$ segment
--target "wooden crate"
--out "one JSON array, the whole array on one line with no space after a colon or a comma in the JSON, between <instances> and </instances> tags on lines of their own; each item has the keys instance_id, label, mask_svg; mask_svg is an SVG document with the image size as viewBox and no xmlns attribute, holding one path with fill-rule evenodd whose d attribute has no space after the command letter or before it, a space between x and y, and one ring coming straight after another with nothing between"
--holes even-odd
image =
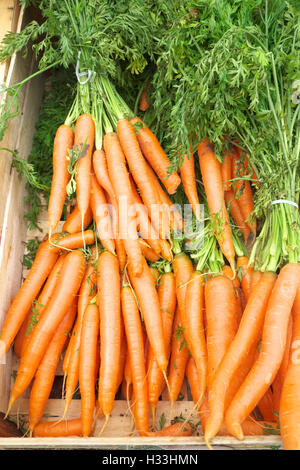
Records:
<instances>
[{"instance_id":1,"label":"wooden crate","mask_svg":"<svg viewBox=\"0 0 300 470\"><path fill-rule=\"evenodd\" d=\"M10 153L2 150L0 154L0 224L1 236L0 259L0 328L12 299L16 294L26 273L22 265L25 241L34 238L41 239L47 229L47 219L46 206L40 214L39 223L45 232L28 231L23 217L25 192L24 181L20 180L16 172L11 165L12 157ZM201 427L197 426L197 432L192 437L171 438L141 437L132 431L132 423L131 414L126 401L122 399L117 399L107 427L101 437L97 437L104 421L98 420L93 438L72 437L68 438L0 438L0 449L37 449L41 448L72 449L88 448L105 449L121 448L126 449L137 447L154 446L165 449L206 449L201 432ZM26 159L30 151L36 123L38 118L44 83L43 76L27 83L20 92L20 114L10 122L3 142L0 146L16 149L21 157ZM282 445L279 436L265 436L263 437L247 437L241 442L231 437L217 437L212 442L213 447L218 449L223 448L234 449L277 448ZM5 356L5 363L0 364L0 411L6 412L11 387L18 364L18 359L12 350ZM7 86L26 78L34 69L34 60L30 54L24 59L19 55L15 55L7 66L2 69L2 77L6 76ZM0 33L13 29L13 23L18 32L28 20L23 8L19 11L12 9L15 2L11 0L1 3L1 20L7 18L8 23L7 27L1 23ZM195 409L188 387L185 381L181 395L182 400L176 402L173 412L173 417L182 415L191 419L196 426L199 421L199 416ZM29 390L17 401L10 415L20 421L26 423L28 411L28 402ZM61 418L64 405L63 400L57 397L49 399L44 412L51 419ZM157 425L163 413L168 423L170 415L170 404L165 393L157 406ZM80 417L80 398L72 400L67 419ZM60 363L57 370L56 382L61 384L62 370ZM6 2L6 9L2 6Z\"/></svg>"}]
</instances>

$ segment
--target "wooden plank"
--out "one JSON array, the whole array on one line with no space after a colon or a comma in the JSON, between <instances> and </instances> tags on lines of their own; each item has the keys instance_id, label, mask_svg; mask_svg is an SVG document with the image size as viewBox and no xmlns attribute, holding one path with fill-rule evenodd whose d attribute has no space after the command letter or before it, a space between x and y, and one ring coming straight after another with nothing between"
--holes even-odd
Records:
<instances>
[{"instance_id":1,"label":"wooden plank","mask_svg":"<svg viewBox=\"0 0 300 470\"><path fill-rule=\"evenodd\" d=\"M15 32L17 28L17 23L21 8L18 0L2 0L0 3L0 41L1 43L6 33L11 32ZM10 61L0 64L0 83L4 82L6 77L9 66Z\"/></svg>"}]
</instances>

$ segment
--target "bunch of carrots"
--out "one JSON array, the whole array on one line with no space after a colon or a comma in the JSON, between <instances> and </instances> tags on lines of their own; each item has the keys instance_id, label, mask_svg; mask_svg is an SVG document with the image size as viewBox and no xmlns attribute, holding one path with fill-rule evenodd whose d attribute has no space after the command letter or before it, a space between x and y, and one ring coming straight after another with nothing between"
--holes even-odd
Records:
<instances>
[{"instance_id":1,"label":"bunch of carrots","mask_svg":"<svg viewBox=\"0 0 300 470\"><path fill-rule=\"evenodd\" d=\"M48 234L40 245L31 269L9 309L1 333L1 356L13 345L20 358L20 365L11 393L7 415L15 402L31 384L28 429L32 436L61 435L92 436L97 418L103 420L102 433L113 410L116 394L120 387L131 411L137 432L142 436L165 435L191 435L192 429L187 418L184 423L176 423L161 431L153 431L149 416L150 409L154 425L158 400L165 388L168 392L171 414L186 376L200 417L207 447L216 435L231 435L240 440L246 435L281 434L285 448L300 448L300 411L297 399L300 388L298 353L300 306L300 263L288 263L275 273L258 271L249 262L248 252L234 230L241 234L246 247L256 238L257 225L253 212L253 193L260 182L250 161L237 144L229 146L221 163L216 157L213 144L204 138L198 145L198 158L204 193L202 202L207 205L209 216L205 222L209 236L204 249L197 254L185 251L185 237L175 238L184 228L184 220L172 200L181 184L197 221L201 220L198 184L193 153L184 156L180 171L170 171L171 165L157 138L139 117L133 115L104 75L92 84L93 103L88 112L80 112L80 106L73 104L66 122L57 129L53 152L53 177L48 210ZM52 387L58 362L64 350L64 414L57 423L40 421ZM65 221L61 233L56 232L70 187L76 195L76 205ZM81 396L81 418L74 420L65 419L78 383Z\"/></svg>"}]
</instances>

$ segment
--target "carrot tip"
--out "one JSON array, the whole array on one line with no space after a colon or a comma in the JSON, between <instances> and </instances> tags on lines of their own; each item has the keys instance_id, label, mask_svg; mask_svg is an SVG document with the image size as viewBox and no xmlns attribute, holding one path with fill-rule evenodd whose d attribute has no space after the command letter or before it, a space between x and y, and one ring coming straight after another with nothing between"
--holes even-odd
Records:
<instances>
[{"instance_id":1,"label":"carrot tip","mask_svg":"<svg viewBox=\"0 0 300 470\"><path fill-rule=\"evenodd\" d=\"M204 439L206 445L209 450L213 450L213 448L210 443L209 440L209 438L208 440L205 436Z\"/></svg>"}]
</instances>

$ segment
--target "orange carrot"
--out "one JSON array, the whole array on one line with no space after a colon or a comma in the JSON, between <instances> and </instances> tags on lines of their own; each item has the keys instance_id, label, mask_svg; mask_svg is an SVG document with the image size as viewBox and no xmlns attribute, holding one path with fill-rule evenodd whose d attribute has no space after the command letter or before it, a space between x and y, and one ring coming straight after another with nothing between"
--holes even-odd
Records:
<instances>
[{"instance_id":1,"label":"orange carrot","mask_svg":"<svg viewBox=\"0 0 300 470\"><path fill-rule=\"evenodd\" d=\"M200 396L200 401L203 397L206 389L207 371L207 353L206 340L204 330L203 316L204 302L204 277L198 272L194 272L191 276L186 289L184 314L180 316L185 339L189 350L196 363L200 382L200 388L199 392Z\"/></svg>"},{"instance_id":2,"label":"orange carrot","mask_svg":"<svg viewBox=\"0 0 300 470\"><path fill-rule=\"evenodd\" d=\"M239 205L237 199L236 201L234 193L231 189L227 191L226 191L224 195L227 206L231 216L237 227L241 232L243 235L245 241L247 241L249 237L251 232L250 228L246 222L245 221Z\"/></svg>"},{"instance_id":3,"label":"orange carrot","mask_svg":"<svg viewBox=\"0 0 300 470\"><path fill-rule=\"evenodd\" d=\"M256 234L256 220L253 214L254 207L253 196L251 186L249 180L243 179L238 179L244 176L244 165L240 163L240 155L236 148L233 153L232 162L232 177L236 180L232 182L232 186L235 197L238 202L242 214L245 221L249 226L255 237ZM242 166L242 169L239 168Z\"/></svg>"},{"instance_id":4,"label":"orange carrot","mask_svg":"<svg viewBox=\"0 0 300 470\"><path fill-rule=\"evenodd\" d=\"M258 408L261 415L265 421L274 421L275 419L274 409L273 394L271 388L269 388L260 400L257 405Z\"/></svg>"},{"instance_id":5,"label":"orange carrot","mask_svg":"<svg viewBox=\"0 0 300 470\"><path fill-rule=\"evenodd\" d=\"M40 244L31 268L25 280L13 301L6 315L0 337L0 359L8 351L26 316L33 302L53 267L57 259L58 255L47 240Z\"/></svg>"},{"instance_id":6,"label":"orange carrot","mask_svg":"<svg viewBox=\"0 0 300 470\"><path fill-rule=\"evenodd\" d=\"M232 434L239 439L243 439L243 433L240 425L253 409L272 383L279 368L283 357L286 343L288 323L294 301L300 281L300 264L290 263L284 266L281 270L276 281L267 307L264 324L260 352L258 358L238 391L232 401L225 415L226 425Z\"/></svg>"},{"instance_id":7,"label":"orange carrot","mask_svg":"<svg viewBox=\"0 0 300 470\"><path fill-rule=\"evenodd\" d=\"M222 252L228 261L234 273L235 273L235 254L228 216L224 201L223 180L222 182L221 165L215 155L212 144L207 139L203 139L198 147L198 153L201 173L207 199L209 209L212 219L216 219L215 223L217 227L215 234Z\"/></svg>"},{"instance_id":8,"label":"orange carrot","mask_svg":"<svg viewBox=\"0 0 300 470\"><path fill-rule=\"evenodd\" d=\"M184 336L182 326L180 320L179 309L178 305L175 315L173 330L172 335L171 351L170 364L168 376L169 388L169 397L171 404L171 410L174 403L177 399L181 390L185 375L186 366L189 358L189 353Z\"/></svg>"},{"instance_id":9,"label":"orange carrot","mask_svg":"<svg viewBox=\"0 0 300 470\"><path fill-rule=\"evenodd\" d=\"M117 386L119 366L121 342L121 311L120 288L120 278L118 261L116 257L109 252L104 251L99 257L97 268L98 302L100 317L100 356L101 360L100 367L98 397L99 403L107 421L113 408Z\"/></svg>"},{"instance_id":10,"label":"orange carrot","mask_svg":"<svg viewBox=\"0 0 300 470\"><path fill-rule=\"evenodd\" d=\"M93 230L86 230L86 231L75 233L69 234L54 234L51 238L50 243L53 243L52 247L54 251L64 250L68 251L83 247L85 245L92 245L95 241L95 236Z\"/></svg>"},{"instance_id":11,"label":"orange carrot","mask_svg":"<svg viewBox=\"0 0 300 470\"><path fill-rule=\"evenodd\" d=\"M16 379L12 390L8 408L8 412L15 401L26 389L29 385L46 350L58 326L71 305L79 289L83 277L85 266L84 255L79 249L66 255L62 268L60 279L54 294L48 303L40 319L35 328L21 360Z\"/></svg>"},{"instance_id":12,"label":"orange carrot","mask_svg":"<svg viewBox=\"0 0 300 470\"><path fill-rule=\"evenodd\" d=\"M142 91L140 98L139 105L139 110L140 110L144 112L150 107L149 102L147 98L147 91L149 84L148 82Z\"/></svg>"},{"instance_id":13,"label":"orange carrot","mask_svg":"<svg viewBox=\"0 0 300 470\"><path fill-rule=\"evenodd\" d=\"M144 435L149 431L148 408L148 395L144 356L144 344L142 328L140 319L139 310L133 293L132 292L130 287L126 286L121 290L122 311L124 322L131 369L132 373L132 380L135 405L134 408L135 424L140 435Z\"/></svg>"},{"instance_id":14,"label":"orange carrot","mask_svg":"<svg viewBox=\"0 0 300 470\"><path fill-rule=\"evenodd\" d=\"M128 270L130 281L138 300L149 341L155 357L161 370L165 373L168 363L167 356L165 348L162 321L159 300L153 276L145 260L144 259L142 274L139 276L135 276L131 264L128 264Z\"/></svg>"},{"instance_id":15,"label":"orange carrot","mask_svg":"<svg viewBox=\"0 0 300 470\"><path fill-rule=\"evenodd\" d=\"M84 216L83 223L83 227L82 224L82 219L77 204L65 222L62 227L62 232L67 232L71 234L82 231L82 227L84 231L90 224L92 222L93 216L90 206L88 208Z\"/></svg>"},{"instance_id":16,"label":"orange carrot","mask_svg":"<svg viewBox=\"0 0 300 470\"><path fill-rule=\"evenodd\" d=\"M299 285L292 309L293 324L291 346L289 358L289 362L284 381L281 394L279 416L281 433L284 449L289 450L300 450L300 406L299 408L300 374L299 348L300 340L300 287Z\"/></svg>"},{"instance_id":17,"label":"orange carrot","mask_svg":"<svg viewBox=\"0 0 300 470\"><path fill-rule=\"evenodd\" d=\"M217 434L218 430L222 423L224 414L226 396L232 379L235 373L244 361L253 344L257 344L263 323L268 302L275 282L276 276L271 273L264 273L261 280L256 286L256 288L252 291L247 304L236 335L231 341L214 376L210 387L209 396L209 403L210 415L207 426L206 437L208 441Z\"/></svg>"},{"instance_id":18,"label":"orange carrot","mask_svg":"<svg viewBox=\"0 0 300 470\"><path fill-rule=\"evenodd\" d=\"M153 432L150 433L149 436L175 436L180 437L191 436L193 431L192 426L188 423L177 422L175 423L170 425L161 430Z\"/></svg>"},{"instance_id":19,"label":"orange carrot","mask_svg":"<svg viewBox=\"0 0 300 470\"><path fill-rule=\"evenodd\" d=\"M111 252L111 253L115 254L115 246L113 230L111 217L108 208L107 203L104 192L101 188L97 181L95 176L91 174L91 188L90 203L94 219L96 224L98 235L104 248Z\"/></svg>"},{"instance_id":20,"label":"orange carrot","mask_svg":"<svg viewBox=\"0 0 300 470\"><path fill-rule=\"evenodd\" d=\"M139 242L141 246L142 253L146 260L147 260L150 262L155 262L159 260L160 258L160 256L148 245L147 241L144 240L140 238L139 241Z\"/></svg>"},{"instance_id":21,"label":"orange carrot","mask_svg":"<svg viewBox=\"0 0 300 470\"><path fill-rule=\"evenodd\" d=\"M196 182L195 175L194 156L191 151L189 155L185 154L182 165L180 169L181 178L185 193L192 207L193 212L196 218L200 221L200 204L198 195Z\"/></svg>"},{"instance_id":22,"label":"orange carrot","mask_svg":"<svg viewBox=\"0 0 300 470\"><path fill-rule=\"evenodd\" d=\"M228 149L225 153L221 166L222 182L223 180L224 190L225 192L230 190L231 188L231 184L232 164L232 158L231 151Z\"/></svg>"},{"instance_id":23,"label":"orange carrot","mask_svg":"<svg viewBox=\"0 0 300 470\"><path fill-rule=\"evenodd\" d=\"M77 164L75 177L76 181L76 189L77 203L83 221L85 215L89 208L90 190L91 159L94 145L95 131L95 125L92 116L86 113L79 116L76 122L74 140L74 147L78 148L81 152L80 158Z\"/></svg>"},{"instance_id":24,"label":"orange carrot","mask_svg":"<svg viewBox=\"0 0 300 470\"><path fill-rule=\"evenodd\" d=\"M158 291L159 302L161 311L165 344L168 358L170 354L170 345L172 333L174 316L176 305L176 287L174 274L171 272L165 272L161 277L159 282ZM147 365L147 376L148 384L149 402L151 407L153 419L154 421L156 407L164 386L164 379L161 371L153 354L152 348L150 346L149 351Z\"/></svg>"},{"instance_id":25,"label":"orange carrot","mask_svg":"<svg viewBox=\"0 0 300 470\"><path fill-rule=\"evenodd\" d=\"M28 325L32 317L32 310L30 309L25 319L22 324L22 325L17 334L13 345L15 354L20 358L22 353L22 347L26 336L27 330Z\"/></svg>"},{"instance_id":26,"label":"orange carrot","mask_svg":"<svg viewBox=\"0 0 300 470\"><path fill-rule=\"evenodd\" d=\"M46 403L50 395L53 384L58 363L63 349L68 337L68 334L71 330L77 310L77 300L75 299L59 325L45 353L43 358L38 367L30 393L29 404L29 429L31 433L42 417Z\"/></svg>"},{"instance_id":27,"label":"orange carrot","mask_svg":"<svg viewBox=\"0 0 300 470\"><path fill-rule=\"evenodd\" d=\"M91 435L93 428L93 417L95 405L95 386L97 370L96 371L97 358L96 360L98 338L99 334L99 312L96 304L89 304L86 308L83 317L80 339L79 384L81 396L81 409L82 431L83 436L87 437Z\"/></svg>"},{"instance_id":28,"label":"orange carrot","mask_svg":"<svg viewBox=\"0 0 300 470\"><path fill-rule=\"evenodd\" d=\"M252 277L253 269L252 267L248 266L249 260L249 258L245 256L242 256L237 258L237 270L239 271L239 275L241 279L241 284L245 297L246 301L248 301L250 295L251 289L251 281Z\"/></svg>"},{"instance_id":29,"label":"orange carrot","mask_svg":"<svg viewBox=\"0 0 300 470\"><path fill-rule=\"evenodd\" d=\"M133 203L131 187L124 154L121 147L117 134L112 132L110 132L104 135L103 144L107 160L109 176L113 186L118 203L119 217L119 237L123 242L128 258L131 262L135 275L140 275L142 270L142 261L143 257L141 251L138 241L137 226L135 214L130 214L129 209ZM123 204L126 204L126 210L123 209Z\"/></svg>"},{"instance_id":30,"label":"orange carrot","mask_svg":"<svg viewBox=\"0 0 300 470\"><path fill-rule=\"evenodd\" d=\"M74 136L72 128L69 126L64 124L58 127L54 140L53 153L53 174L48 208L48 212L49 234L53 233L57 226L62 214L67 192L66 187L69 181L70 177L68 170L68 162L67 158L69 150L72 148L73 144Z\"/></svg>"},{"instance_id":31,"label":"orange carrot","mask_svg":"<svg viewBox=\"0 0 300 470\"><path fill-rule=\"evenodd\" d=\"M65 402L64 415L65 416L71 402L79 378L80 346L81 331L84 313L88 305L96 294L97 283L97 279L95 263L96 250L92 250L92 254L87 267L80 287L78 299L78 310L77 319L73 330L72 341L72 348L71 348L69 361L66 373L67 378L66 379Z\"/></svg>"},{"instance_id":32,"label":"orange carrot","mask_svg":"<svg viewBox=\"0 0 300 470\"><path fill-rule=\"evenodd\" d=\"M78 436L82 437L82 426L80 417L75 419L67 420L58 422L56 421L48 421L40 422L34 429L33 433L33 437L59 437Z\"/></svg>"},{"instance_id":33,"label":"orange carrot","mask_svg":"<svg viewBox=\"0 0 300 470\"><path fill-rule=\"evenodd\" d=\"M161 181L164 185L169 194L174 194L180 183L180 178L174 170L170 175L169 170L171 163L162 148L158 140L151 130L150 130L140 118L136 117L130 120L130 122L134 128L140 146L145 157L158 176Z\"/></svg>"}]
</instances>

